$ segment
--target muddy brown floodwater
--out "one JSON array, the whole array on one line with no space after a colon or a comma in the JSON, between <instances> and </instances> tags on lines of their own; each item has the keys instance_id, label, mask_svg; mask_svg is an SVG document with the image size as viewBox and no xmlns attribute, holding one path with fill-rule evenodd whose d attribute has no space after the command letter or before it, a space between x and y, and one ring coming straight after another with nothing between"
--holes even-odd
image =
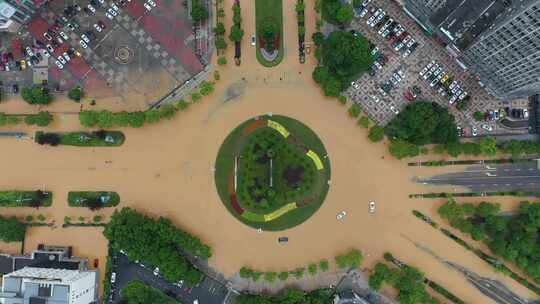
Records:
<instances>
[{"instance_id":1,"label":"muddy brown floodwater","mask_svg":"<svg viewBox=\"0 0 540 304\"><path fill-rule=\"evenodd\" d=\"M407 194L425 192L429 189L412 182L413 176L430 174L444 169L413 169L389 156L386 143L372 144L366 138L367 132L347 116L346 108L333 99L324 98L310 79L315 60L311 55L304 66L298 63L296 31L285 31L285 59L277 68L265 69L256 62L254 48L244 38L242 65L219 68L221 78L214 93L171 120L137 130L125 129L126 143L118 148L42 147L29 140L0 138L0 145L4 157L0 158L0 188L5 189L30 189L45 188L55 193L52 207L36 210L25 208L2 208L0 212L5 215L43 214L60 226L65 216L89 218L96 214L86 209L67 207L67 192L79 190L109 190L119 192L122 202L118 207L130 206L149 214L169 217L180 227L198 236L212 247L214 253L209 264L229 277L245 265L261 270L285 270L333 256L352 247L360 248L366 255L365 266L372 267L387 250L400 259L425 271L428 277L444 286L468 303L487 303L491 301L469 284L463 276L445 267L431 256L418 249L404 237L414 239L444 258L466 267L484 276L499 279L523 297L534 298L532 293L509 278L495 272L481 260L412 215L410 210L417 209L442 222L435 212L442 200L410 200ZM325 202L313 216L301 225L285 231L260 233L238 221L223 207L216 192L212 170L219 147L230 131L246 119L268 113L290 116L304 123L319 135L327 150L332 166L331 187ZM98 228L59 228L30 228L26 249L31 250L39 243L73 245L76 253L91 259L98 258L100 267L105 265L106 242ZM242 13L247 38L254 32L254 1L242 2ZM58 114L53 130L79 130L77 116L70 114ZM285 29L296 29L293 1L284 1ZM0 111L17 112L16 102L0 105ZM314 20L312 1L307 1L306 20ZM368 203L371 199L376 202L376 214L368 214ZM35 129L21 126L4 129L31 132ZM336 214L344 209L348 213L343 221L336 220ZM63 103L72 112L76 107L66 102L53 105L57 111ZM519 200L491 198L514 206ZM285 245L279 244L277 238L286 235L290 241ZM306 37L310 37L315 26L309 22ZM0 244L2 252L18 250ZM113 209L98 211L107 218ZM239 97L227 96L232 87ZM233 0L226 0L227 14ZM98 101L98 106L107 107L107 103ZM233 56L229 47L228 58Z\"/></svg>"}]
</instances>

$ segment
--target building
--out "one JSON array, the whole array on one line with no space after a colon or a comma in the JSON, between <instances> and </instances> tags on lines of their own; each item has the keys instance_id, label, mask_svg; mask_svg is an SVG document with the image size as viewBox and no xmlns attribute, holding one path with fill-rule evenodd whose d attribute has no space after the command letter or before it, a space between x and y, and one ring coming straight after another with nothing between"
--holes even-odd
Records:
<instances>
[{"instance_id":1,"label":"building","mask_svg":"<svg viewBox=\"0 0 540 304\"><path fill-rule=\"evenodd\" d=\"M506 100L521 98L530 96L540 92L540 0L405 0L404 7L405 12L413 18L429 33L435 33L447 45L447 49L464 69L469 69L490 94L499 99Z\"/></svg>"},{"instance_id":2,"label":"building","mask_svg":"<svg viewBox=\"0 0 540 304\"><path fill-rule=\"evenodd\" d=\"M0 0L0 32L6 32L4 31L14 32L18 30L21 25L26 23L31 20L31 19L38 9L45 1L33 0Z\"/></svg>"},{"instance_id":3,"label":"building","mask_svg":"<svg viewBox=\"0 0 540 304\"><path fill-rule=\"evenodd\" d=\"M0 269L3 275L0 290L0 304L86 304L97 303L98 295L98 284L99 276L97 271L87 269L87 260L71 256L71 248L67 247L41 246L29 256L0 256Z\"/></svg>"}]
</instances>

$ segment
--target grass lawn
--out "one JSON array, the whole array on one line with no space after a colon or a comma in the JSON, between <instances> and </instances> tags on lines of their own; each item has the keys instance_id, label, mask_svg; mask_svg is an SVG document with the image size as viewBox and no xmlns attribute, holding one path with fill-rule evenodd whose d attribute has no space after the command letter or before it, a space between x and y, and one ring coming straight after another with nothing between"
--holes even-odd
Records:
<instances>
[{"instance_id":1,"label":"grass lawn","mask_svg":"<svg viewBox=\"0 0 540 304\"><path fill-rule=\"evenodd\" d=\"M278 65L282 60L284 55L283 36L284 36L283 29L283 23L282 0L255 0L256 10L256 30L257 34L256 45L256 55L257 59L263 66L268 67L272 67ZM279 29L280 37L280 41L279 52L277 57L274 61L270 62L264 59L261 53L259 45L259 39L258 39L260 27L265 19L272 19L276 21Z\"/></svg>"},{"instance_id":2,"label":"grass lawn","mask_svg":"<svg viewBox=\"0 0 540 304\"><path fill-rule=\"evenodd\" d=\"M97 191L72 191L68 193L68 205L72 207L88 207L80 200L93 200L91 199L97 200L103 196L109 196L109 201L101 206L104 207L112 207L118 205L120 201L120 197L117 192Z\"/></svg>"},{"instance_id":3,"label":"grass lawn","mask_svg":"<svg viewBox=\"0 0 540 304\"><path fill-rule=\"evenodd\" d=\"M18 191L14 190L12 191L0 191L0 207L32 207L34 202L39 200L38 196L43 195L42 200L41 198L42 204L40 207L47 207L51 206L52 202L52 192L42 192L39 195L38 191Z\"/></svg>"},{"instance_id":4,"label":"grass lawn","mask_svg":"<svg viewBox=\"0 0 540 304\"><path fill-rule=\"evenodd\" d=\"M215 181L218 193L223 203L230 213L243 223L255 228L261 228L265 230L276 231L287 229L296 226L308 219L313 213L317 211L324 201L329 188L327 182L330 178L331 171L329 159L324 157L327 153L323 144L315 133L310 129L298 121L287 117L275 115L271 117L265 117L281 124L298 140L304 145L318 154L324 166L323 170L318 171L317 181L306 195L310 197L312 201L308 204L291 209L282 215L272 220L266 221L262 221L259 219L264 218L263 214L258 215L246 209L245 213L250 220L236 211L232 206L229 188L229 181L234 171L234 157L238 152L243 143L250 136L244 136L243 132L245 128L253 122L253 120L246 121L233 130L225 140L220 149L216 161L216 166Z\"/></svg>"}]
</instances>

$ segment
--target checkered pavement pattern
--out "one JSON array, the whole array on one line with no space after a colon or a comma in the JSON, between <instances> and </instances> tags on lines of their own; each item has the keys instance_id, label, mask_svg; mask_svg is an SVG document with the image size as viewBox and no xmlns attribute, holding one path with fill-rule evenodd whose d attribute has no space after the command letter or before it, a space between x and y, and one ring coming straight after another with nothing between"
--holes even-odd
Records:
<instances>
[{"instance_id":1,"label":"checkered pavement pattern","mask_svg":"<svg viewBox=\"0 0 540 304\"><path fill-rule=\"evenodd\" d=\"M159 61L163 68L169 72L174 78L180 82L184 82L190 78L191 78L190 74L183 68L179 61L174 58L172 58L166 50L150 36L144 31L137 21L132 19L127 13L121 12L116 19L119 25L125 29L129 34L151 54L155 59Z\"/></svg>"}]
</instances>

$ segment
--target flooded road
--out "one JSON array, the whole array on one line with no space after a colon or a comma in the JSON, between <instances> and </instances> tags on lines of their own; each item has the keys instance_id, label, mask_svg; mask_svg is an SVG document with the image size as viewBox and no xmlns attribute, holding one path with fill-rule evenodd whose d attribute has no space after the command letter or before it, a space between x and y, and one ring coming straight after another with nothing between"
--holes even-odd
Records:
<instances>
[{"instance_id":1,"label":"flooded road","mask_svg":"<svg viewBox=\"0 0 540 304\"><path fill-rule=\"evenodd\" d=\"M67 207L67 191L96 190L118 191L122 199L119 207L130 206L149 214L169 217L180 227L198 236L212 247L214 255L210 260L210 265L230 277L244 265L264 271L287 270L326 258L332 260L335 255L353 247L360 249L366 254L365 265L371 268L387 250L398 258L425 271L429 277L469 303L491 303L489 299L467 282L465 278L415 247L403 235L428 247L446 260L455 262L483 276L501 281L522 297L533 298L532 293L512 280L496 272L478 258L412 215L410 210L417 209L442 223L435 210L443 200L414 200L407 198L410 193L429 192L425 186L412 182L415 175L427 175L440 169L413 169L404 162L393 159L387 152L387 143L372 144L367 139L367 131L361 128L347 115L346 108L333 99L324 98L311 79L315 59L310 55L302 66L298 61L296 31L285 31L285 59L276 68L267 69L256 63L254 47L244 38L242 65L237 67L230 62L226 68L219 67L221 78L216 87L216 91L173 119L138 129L125 129L126 143L118 148L42 147L29 140L0 138L0 144L4 157L0 159L0 169L7 174L0 175L0 188L5 189L46 189L55 193L52 207L36 210L25 208L0 209L1 214L22 216L42 213L61 226L64 216L89 218L96 214L86 209ZM236 220L222 205L215 189L212 169L220 145L232 129L250 117L268 113L289 116L303 122L319 135L327 150L332 166L332 183L326 201L314 215L301 225L285 231L260 233ZM106 255L105 241L98 229L59 228L30 229L27 250L33 249L37 243L59 244L74 244L76 253L98 259L101 267ZM241 2L246 38L254 32L254 1ZM61 113L52 127L56 130L79 130L77 116ZM284 29L296 29L293 1L284 1ZM306 1L307 38L314 29L313 1ZM368 201L376 201L376 214L368 213ZM516 206L518 199L492 199ZM343 221L336 220L336 214L344 210L348 213ZM227 16L231 15L232 0L225 0ZM288 236L289 242L285 245L277 243L280 236ZM32 132L36 129L21 127L5 129ZM107 218L113 210L107 209L97 212ZM227 55L231 60L233 51L230 46ZM98 101L98 107L107 107L106 103ZM231 27L228 16L226 28Z\"/></svg>"}]
</instances>

